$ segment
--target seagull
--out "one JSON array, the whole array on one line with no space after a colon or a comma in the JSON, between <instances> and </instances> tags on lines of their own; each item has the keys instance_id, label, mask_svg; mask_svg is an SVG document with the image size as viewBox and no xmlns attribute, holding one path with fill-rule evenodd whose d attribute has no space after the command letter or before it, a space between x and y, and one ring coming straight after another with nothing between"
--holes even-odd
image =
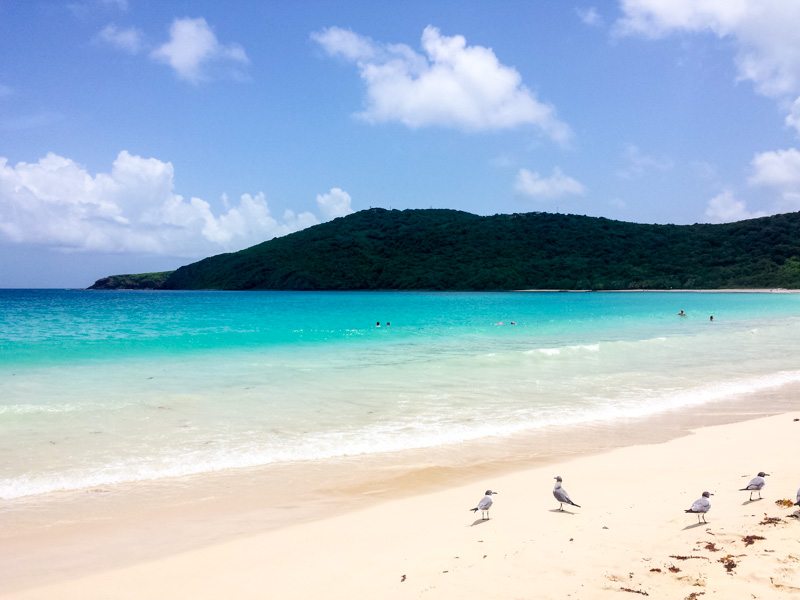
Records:
<instances>
[{"instance_id":1,"label":"seagull","mask_svg":"<svg viewBox=\"0 0 800 600\"><path fill-rule=\"evenodd\" d=\"M707 522L705 519L705 514L710 510L711 506L709 495L714 495L707 491L704 491L701 498L700 498L693 503L690 509L684 511L687 513L696 513L698 516L698 523L700 523L700 517L702 513L703 522Z\"/></svg>"},{"instance_id":2,"label":"seagull","mask_svg":"<svg viewBox=\"0 0 800 600\"><path fill-rule=\"evenodd\" d=\"M761 494L760 490L765 486L765 481L764 477L770 475L763 472L758 472L758 475L751 480L747 486L738 491L750 491L750 500L753 501L752 495L753 491L759 491L759 499L761 499Z\"/></svg>"},{"instance_id":3,"label":"seagull","mask_svg":"<svg viewBox=\"0 0 800 600\"><path fill-rule=\"evenodd\" d=\"M574 503L570 498L567 492L563 489L561 485L562 479L560 476L555 476L556 482L553 492L554 497L561 503L558 510L563 510L563 504L566 503L573 506L581 508L580 506Z\"/></svg>"},{"instance_id":4,"label":"seagull","mask_svg":"<svg viewBox=\"0 0 800 600\"><path fill-rule=\"evenodd\" d=\"M482 513L482 520L489 520L489 510L493 504L493 500L492 495L496 494L498 493L491 490L487 490L484 497L478 503L477 507L470 509L473 512L477 512L479 509Z\"/></svg>"},{"instance_id":5,"label":"seagull","mask_svg":"<svg viewBox=\"0 0 800 600\"><path fill-rule=\"evenodd\" d=\"M797 494L795 506L800 506L800 489L798 489Z\"/></svg>"}]
</instances>

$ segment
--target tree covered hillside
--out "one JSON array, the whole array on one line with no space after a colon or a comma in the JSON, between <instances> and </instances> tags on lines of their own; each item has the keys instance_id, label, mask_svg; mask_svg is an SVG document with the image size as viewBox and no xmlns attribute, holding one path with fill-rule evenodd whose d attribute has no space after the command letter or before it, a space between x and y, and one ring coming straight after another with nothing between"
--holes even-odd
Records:
<instances>
[{"instance_id":1,"label":"tree covered hillside","mask_svg":"<svg viewBox=\"0 0 800 600\"><path fill-rule=\"evenodd\" d=\"M480 216L453 210L397 210L369 209L237 252L211 257L177 269L162 285L166 289L295 290L386 290L625 289L800 287L800 212L727 224L682 226L637 224L583 216L544 213Z\"/></svg>"}]
</instances>

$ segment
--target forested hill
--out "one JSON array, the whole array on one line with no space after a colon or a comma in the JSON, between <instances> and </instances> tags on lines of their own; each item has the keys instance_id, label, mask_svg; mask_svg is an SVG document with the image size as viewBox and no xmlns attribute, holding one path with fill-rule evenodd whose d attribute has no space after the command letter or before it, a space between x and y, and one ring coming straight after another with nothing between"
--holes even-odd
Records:
<instances>
[{"instance_id":1,"label":"forested hill","mask_svg":"<svg viewBox=\"0 0 800 600\"><path fill-rule=\"evenodd\" d=\"M800 212L726 224L666 225L635 224L594 217L544 213L479 216L453 210L399 210L368 209L236 252L214 256L180 268L151 286L166 289L295 290L495 290L518 289L690 289L800 287ZM124 288L127 275L97 281L93 289Z\"/></svg>"}]
</instances>

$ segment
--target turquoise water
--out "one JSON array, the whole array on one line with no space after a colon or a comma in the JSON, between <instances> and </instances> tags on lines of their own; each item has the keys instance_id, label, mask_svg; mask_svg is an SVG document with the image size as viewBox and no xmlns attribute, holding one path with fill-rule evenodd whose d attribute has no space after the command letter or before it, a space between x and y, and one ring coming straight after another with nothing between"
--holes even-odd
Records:
<instances>
[{"instance_id":1,"label":"turquoise water","mask_svg":"<svg viewBox=\"0 0 800 600\"><path fill-rule=\"evenodd\" d=\"M154 479L275 463L431 447L559 425L634 417L748 395L800 381L796 352L800 331L800 295L712 293L468 293L104 292L46 290L0 290L0 499L103 484Z\"/></svg>"}]
</instances>

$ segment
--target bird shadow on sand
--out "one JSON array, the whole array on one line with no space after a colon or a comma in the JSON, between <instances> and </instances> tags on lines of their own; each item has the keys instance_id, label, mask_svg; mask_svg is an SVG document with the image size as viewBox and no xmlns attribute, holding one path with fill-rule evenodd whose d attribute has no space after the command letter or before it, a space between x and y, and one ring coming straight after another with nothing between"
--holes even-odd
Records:
<instances>
[{"instance_id":1,"label":"bird shadow on sand","mask_svg":"<svg viewBox=\"0 0 800 600\"><path fill-rule=\"evenodd\" d=\"M748 500L743 502L742 505L743 506L749 505L749 504L763 500L763 498L755 498L757 499Z\"/></svg>"},{"instance_id":2,"label":"bird shadow on sand","mask_svg":"<svg viewBox=\"0 0 800 600\"><path fill-rule=\"evenodd\" d=\"M470 527L474 527L474 526L489 522L492 519L482 519L482 518L474 521L470 526Z\"/></svg>"},{"instance_id":3,"label":"bird shadow on sand","mask_svg":"<svg viewBox=\"0 0 800 600\"><path fill-rule=\"evenodd\" d=\"M683 528L684 531L687 530L696 528L703 525L704 525L708 524L704 522L698 522L687 526Z\"/></svg>"},{"instance_id":4,"label":"bird shadow on sand","mask_svg":"<svg viewBox=\"0 0 800 600\"><path fill-rule=\"evenodd\" d=\"M575 515L576 513L566 510L556 509L552 509L548 512Z\"/></svg>"}]
</instances>

